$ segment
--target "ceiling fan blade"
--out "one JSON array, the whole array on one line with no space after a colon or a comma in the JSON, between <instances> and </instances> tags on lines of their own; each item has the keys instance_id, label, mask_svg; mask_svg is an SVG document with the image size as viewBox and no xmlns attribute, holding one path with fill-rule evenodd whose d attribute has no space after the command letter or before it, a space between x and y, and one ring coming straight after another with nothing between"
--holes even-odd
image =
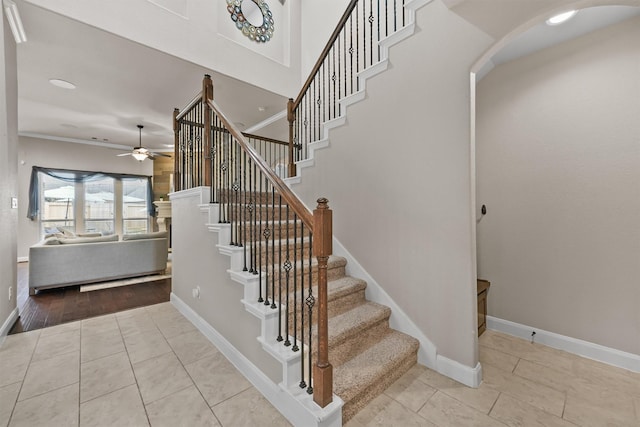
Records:
<instances>
[{"instance_id":1,"label":"ceiling fan blade","mask_svg":"<svg viewBox=\"0 0 640 427\"><path fill-rule=\"evenodd\" d=\"M131 153L123 153L121 154L117 154L117 156L128 156L133 154Z\"/></svg>"},{"instance_id":2,"label":"ceiling fan blade","mask_svg":"<svg viewBox=\"0 0 640 427\"><path fill-rule=\"evenodd\" d=\"M166 153L156 152L152 152L151 154L155 156L159 156L172 158L171 157L171 155L165 154Z\"/></svg>"}]
</instances>

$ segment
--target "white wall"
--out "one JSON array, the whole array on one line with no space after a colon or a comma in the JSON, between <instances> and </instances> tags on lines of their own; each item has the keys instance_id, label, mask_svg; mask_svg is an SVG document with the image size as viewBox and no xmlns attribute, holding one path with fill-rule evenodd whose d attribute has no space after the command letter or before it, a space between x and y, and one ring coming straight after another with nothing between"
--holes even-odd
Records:
<instances>
[{"instance_id":1,"label":"white wall","mask_svg":"<svg viewBox=\"0 0 640 427\"><path fill-rule=\"evenodd\" d=\"M0 96L0 159L0 236L0 300L0 328L10 318L16 307L16 242L17 236L16 229L18 211L11 208L11 198L18 196L16 174L17 142L17 77L16 46L6 19L2 18L0 22ZM9 288L12 288L12 297L9 301ZM0 334L9 332L3 329ZM7 323L6 328L13 326Z\"/></svg>"},{"instance_id":2,"label":"white wall","mask_svg":"<svg viewBox=\"0 0 640 427\"><path fill-rule=\"evenodd\" d=\"M302 2L302 16L301 37L302 43L301 62L302 82L305 81L341 17L349 4L349 0L307 0ZM289 96L293 97L297 96L297 92Z\"/></svg>"},{"instance_id":3,"label":"white wall","mask_svg":"<svg viewBox=\"0 0 640 427\"><path fill-rule=\"evenodd\" d=\"M477 86L477 205L487 204L488 213L478 224L478 275L492 282L488 301L489 315L640 355L640 226L640 44L640 19L637 18L496 68Z\"/></svg>"},{"instance_id":4,"label":"white wall","mask_svg":"<svg viewBox=\"0 0 640 427\"><path fill-rule=\"evenodd\" d=\"M231 280L227 271L230 267L230 257L220 254L217 247L218 235L208 231L206 225L208 221L207 216L201 213L199 208L200 198L196 189L176 193L171 196L172 206L172 292L192 309L276 384L282 381L282 366L271 356L263 350L256 338L260 335L261 322L246 310L241 302L244 290L243 285ZM191 290L200 286L200 298L193 298ZM193 195L185 198L185 193Z\"/></svg>"},{"instance_id":5,"label":"white wall","mask_svg":"<svg viewBox=\"0 0 640 427\"><path fill-rule=\"evenodd\" d=\"M473 262L472 217L469 165L470 160L469 67L492 40L436 1L418 10L416 35L391 48L389 70L367 81L367 99L347 110L348 124L331 131L329 148L316 153L315 168L303 169L302 183L292 188L313 208L317 197L326 195L334 212L334 235L374 278L436 346L439 353L468 367L476 367L476 319L475 266Z\"/></svg>"},{"instance_id":6,"label":"white wall","mask_svg":"<svg viewBox=\"0 0 640 427\"><path fill-rule=\"evenodd\" d=\"M275 20L273 39L267 43L256 43L243 36L231 20L225 0L120 0L106 2L99 0L62 0L54 2L46 0L25 0L31 3L183 59L285 96L289 96L300 87L300 5L298 1L288 1L283 5L278 1L270 1L269 5Z\"/></svg>"},{"instance_id":7,"label":"white wall","mask_svg":"<svg viewBox=\"0 0 640 427\"><path fill-rule=\"evenodd\" d=\"M48 167L53 168L135 174L153 176L153 161L136 162L131 156L117 157L122 151L89 145L25 137L20 137L17 157L18 193L20 201L18 212L18 238L17 253L18 259L28 257L28 251L29 247L40 240L38 221L32 221L27 218L29 183L33 166Z\"/></svg>"}]
</instances>

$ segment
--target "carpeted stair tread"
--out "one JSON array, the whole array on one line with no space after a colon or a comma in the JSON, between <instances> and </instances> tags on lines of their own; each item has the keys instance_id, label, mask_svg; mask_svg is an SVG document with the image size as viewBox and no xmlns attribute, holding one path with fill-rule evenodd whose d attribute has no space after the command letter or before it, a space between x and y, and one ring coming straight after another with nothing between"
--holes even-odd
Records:
<instances>
[{"instance_id":1,"label":"carpeted stair tread","mask_svg":"<svg viewBox=\"0 0 640 427\"><path fill-rule=\"evenodd\" d=\"M328 300L331 301L338 299L346 295L365 289L367 285L365 281L361 279L356 278L349 276L345 276L335 280L329 281L327 285L328 289ZM313 290L316 292L316 289Z\"/></svg>"},{"instance_id":2,"label":"carpeted stair tread","mask_svg":"<svg viewBox=\"0 0 640 427\"><path fill-rule=\"evenodd\" d=\"M328 291L328 301L330 302L351 294L365 289L367 285L364 280L348 276L344 276L337 279L328 281L327 285ZM317 290L317 285L313 285L312 289L313 295L318 295ZM293 300L293 292L290 292L290 299Z\"/></svg>"},{"instance_id":3,"label":"carpeted stair tread","mask_svg":"<svg viewBox=\"0 0 640 427\"><path fill-rule=\"evenodd\" d=\"M382 321L387 321L391 313L391 308L379 304L367 301L343 313L328 319L329 341L329 346L330 350L334 346L346 340L350 337L360 334L370 327Z\"/></svg>"},{"instance_id":4,"label":"carpeted stair tread","mask_svg":"<svg viewBox=\"0 0 640 427\"><path fill-rule=\"evenodd\" d=\"M380 392L388 387L408 369L415 363L419 346L418 340L403 333L389 329L389 333L378 342L340 366L334 366L334 392L346 402L343 411L343 422L363 407Z\"/></svg>"}]
</instances>

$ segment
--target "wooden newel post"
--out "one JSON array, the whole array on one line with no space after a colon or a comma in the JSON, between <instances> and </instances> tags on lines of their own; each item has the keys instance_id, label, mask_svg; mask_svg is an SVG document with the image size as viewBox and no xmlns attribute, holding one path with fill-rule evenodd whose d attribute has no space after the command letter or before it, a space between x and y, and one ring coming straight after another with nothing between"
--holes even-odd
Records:
<instances>
[{"instance_id":1,"label":"wooden newel post","mask_svg":"<svg viewBox=\"0 0 640 427\"><path fill-rule=\"evenodd\" d=\"M328 329L327 284L327 266L329 257L332 252L332 212L329 208L327 199L319 198L317 207L313 213L313 253L318 262L318 341L318 352L317 361L314 367L313 376L314 402L323 407L332 402L332 367L328 359Z\"/></svg>"},{"instance_id":2,"label":"wooden newel post","mask_svg":"<svg viewBox=\"0 0 640 427\"><path fill-rule=\"evenodd\" d=\"M180 171L179 166L180 158L181 154L179 144L179 139L180 127L177 118L179 114L179 109L174 107L173 118L174 142L174 172L173 176L174 180L174 191L178 191L182 190L181 185Z\"/></svg>"},{"instance_id":3,"label":"wooden newel post","mask_svg":"<svg viewBox=\"0 0 640 427\"><path fill-rule=\"evenodd\" d=\"M213 98L213 83L210 75L205 74L203 81L202 96L202 103L204 107L204 164L205 168L204 173L204 186L211 186L212 176L212 162L211 149L212 145L211 140L211 124L212 120L211 113L211 109L207 101Z\"/></svg>"},{"instance_id":4,"label":"wooden newel post","mask_svg":"<svg viewBox=\"0 0 640 427\"><path fill-rule=\"evenodd\" d=\"M292 177L296 176L296 166L294 156L294 124L295 120L294 103L293 99L290 98L287 105L287 119L289 123L289 138L288 155L289 159L288 164L288 176Z\"/></svg>"}]
</instances>

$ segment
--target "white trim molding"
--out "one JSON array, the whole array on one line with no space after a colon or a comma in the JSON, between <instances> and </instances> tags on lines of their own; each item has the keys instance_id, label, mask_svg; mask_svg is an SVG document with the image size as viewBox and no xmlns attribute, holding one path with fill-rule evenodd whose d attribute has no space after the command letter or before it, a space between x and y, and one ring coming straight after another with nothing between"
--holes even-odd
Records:
<instances>
[{"instance_id":1,"label":"white trim molding","mask_svg":"<svg viewBox=\"0 0 640 427\"><path fill-rule=\"evenodd\" d=\"M441 374L451 378L469 387L478 388L482 380L482 370L481 365L479 362L473 368L441 355L437 355L437 365L435 370Z\"/></svg>"},{"instance_id":2,"label":"white trim molding","mask_svg":"<svg viewBox=\"0 0 640 427\"><path fill-rule=\"evenodd\" d=\"M630 353L582 340L539 329L534 327L513 322L491 316L487 316L487 329L493 330L524 339L530 340L532 331L535 331L535 342L581 356L635 372L640 372L640 355Z\"/></svg>"},{"instance_id":3,"label":"white trim molding","mask_svg":"<svg viewBox=\"0 0 640 427\"><path fill-rule=\"evenodd\" d=\"M18 263L27 262L29 261L29 258L27 257L17 257L17 261Z\"/></svg>"},{"instance_id":4,"label":"white trim molding","mask_svg":"<svg viewBox=\"0 0 640 427\"><path fill-rule=\"evenodd\" d=\"M0 344L1 346L10 330L16 321L18 320L19 314L18 308L16 306L5 321L0 329Z\"/></svg>"},{"instance_id":5,"label":"white trim molding","mask_svg":"<svg viewBox=\"0 0 640 427\"><path fill-rule=\"evenodd\" d=\"M305 392L301 392L296 396L284 388L276 384L238 350L221 334L200 316L188 305L172 292L170 298L172 305L192 323L211 342L215 345L218 349L263 395L267 400L295 426L338 427L342 425L342 400L334 396L334 401L325 408L320 408L312 402L313 397Z\"/></svg>"}]
</instances>

